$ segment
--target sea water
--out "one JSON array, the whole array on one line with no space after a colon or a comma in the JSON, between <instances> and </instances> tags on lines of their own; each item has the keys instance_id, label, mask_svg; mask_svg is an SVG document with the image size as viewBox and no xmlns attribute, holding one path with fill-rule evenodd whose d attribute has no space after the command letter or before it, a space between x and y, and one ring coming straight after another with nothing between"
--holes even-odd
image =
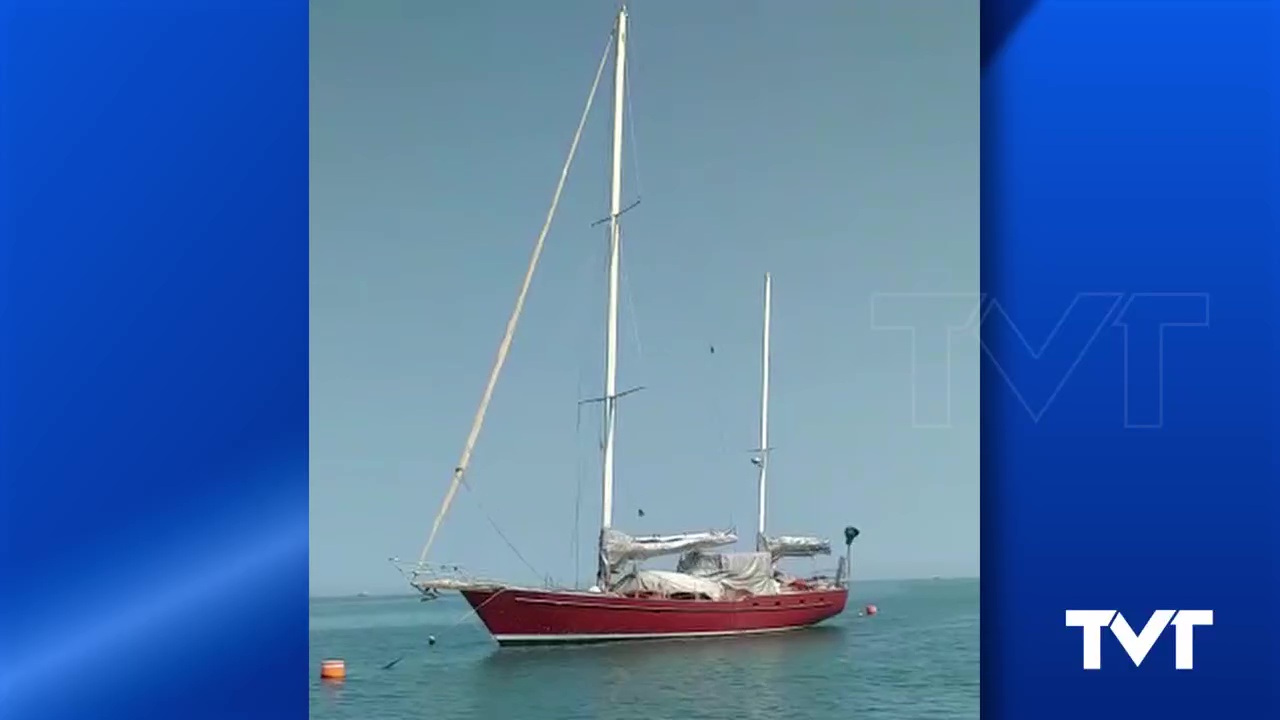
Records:
<instances>
[{"instance_id":1,"label":"sea water","mask_svg":"<svg viewBox=\"0 0 1280 720\"><path fill-rule=\"evenodd\" d=\"M462 599L454 593L428 603L415 597L316 599L310 604L311 717L319 719L400 720L471 718L502 720L641 719L650 720L716 718L776 720L780 718L876 720L962 719L979 717L979 585L977 579L856 582L845 614L816 627L771 635L561 647L497 648ZM346 660L347 678L341 682L319 680L319 661L330 656ZM867 603L878 606L876 615L859 615Z\"/></svg>"}]
</instances>

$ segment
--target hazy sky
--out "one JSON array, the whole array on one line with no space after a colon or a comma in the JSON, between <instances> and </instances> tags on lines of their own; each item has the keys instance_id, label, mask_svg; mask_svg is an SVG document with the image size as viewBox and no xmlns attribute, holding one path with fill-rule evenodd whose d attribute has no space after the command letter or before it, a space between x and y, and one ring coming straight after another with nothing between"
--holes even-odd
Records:
<instances>
[{"instance_id":1,"label":"hazy sky","mask_svg":"<svg viewBox=\"0 0 1280 720\"><path fill-rule=\"evenodd\" d=\"M620 402L614 526L629 532L673 532L733 523L746 547L754 533L755 476L748 451L757 445L763 272L774 275L770 530L838 536L847 523L864 530L854 550L856 578L978 574L979 549L978 345L958 345L952 357L951 429L913 428L911 336L871 328L870 299L874 292L976 292L978 287L978 3L974 0L803 0L799 2L644 0L631 4L630 63L632 100L623 202L644 201L625 216L619 389L647 386ZM448 3L380 0L312 0L311 457L311 588L318 594L405 590L387 557L416 558L450 479L610 28L613 10L609 2ZM593 546L600 520L599 405L578 408L578 400L601 395L603 355L605 229L590 224L606 215L611 81L605 76L469 474L474 493L460 492L431 555L512 580L538 579L491 528L491 517L535 569L565 583L594 573ZM930 408L945 407L936 382L920 390Z\"/></svg>"}]
</instances>

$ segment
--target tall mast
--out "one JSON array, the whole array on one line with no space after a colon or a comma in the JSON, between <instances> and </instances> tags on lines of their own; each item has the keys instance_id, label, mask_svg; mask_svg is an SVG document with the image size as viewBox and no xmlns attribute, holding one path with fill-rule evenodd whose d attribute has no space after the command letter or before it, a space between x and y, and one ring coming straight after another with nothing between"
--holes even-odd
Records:
<instances>
[{"instance_id":1,"label":"tall mast","mask_svg":"<svg viewBox=\"0 0 1280 720\"><path fill-rule=\"evenodd\" d=\"M765 549L766 491L766 480L769 455L768 432L768 414L770 367L770 324L771 302L771 276L766 272L764 288L764 312L761 409L760 422L760 455L758 464L758 517L757 550Z\"/></svg>"},{"instance_id":2,"label":"tall mast","mask_svg":"<svg viewBox=\"0 0 1280 720\"><path fill-rule=\"evenodd\" d=\"M627 29L627 14L625 5L619 9L615 31L616 47L614 89L614 105L610 202L610 247L608 269L608 296L604 406L604 439L602 481L603 487L601 533L612 527L615 429L617 404L616 380L617 358L619 268L620 256L620 230L622 155ZM608 570L602 559L599 574L600 581L606 581Z\"/></svg>"}]
</instances>

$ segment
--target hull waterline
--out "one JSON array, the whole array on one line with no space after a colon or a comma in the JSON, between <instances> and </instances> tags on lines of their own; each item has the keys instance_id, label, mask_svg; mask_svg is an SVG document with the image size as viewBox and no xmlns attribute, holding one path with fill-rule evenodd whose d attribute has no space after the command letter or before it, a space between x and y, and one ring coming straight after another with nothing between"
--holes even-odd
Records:
<instances>
[{"instance_id":1,"label":"hull waterline","mask_svg":"<svg viewBox=\"0 0 1280 720\"><path fill-rule=\"evenodd\" d=\"M811 626L840 614L846 607L848 589L836 588L723 601L623 597L586 592L496 588L461 591L497 643L502 646L523 645L572 644L673 639L709 638L782 632Z\"/></svg>"}]
</instances>

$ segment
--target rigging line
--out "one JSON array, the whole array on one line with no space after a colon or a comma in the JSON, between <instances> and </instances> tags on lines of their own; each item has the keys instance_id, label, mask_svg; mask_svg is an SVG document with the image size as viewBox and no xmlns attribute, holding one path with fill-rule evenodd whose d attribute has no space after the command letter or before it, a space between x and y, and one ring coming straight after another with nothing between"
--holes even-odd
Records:
<instances>
[{"instance_id":1,"label":"rigging line","mask_svg":"<svg viewBox=\"0 0 1280 720\"><path fill-rule=\"evenodd\" d=\"M445 628L445 631L450 631L455 628L472 615L476 613L500 595L508 590L507 588L500 588L479 605L468 610L453 623Z\"/></svg>"},{"instance_id":2,"label":"rigging line","mask_svg":"<svg viewBox=\"0 0 1280 720\"><path fill-rule=\"evenodd\" d=\"M571 538L571 549L574 571L574 587L577 588L580 575L580 527L581 499L584 473L583 464L579 458L577 464L573 528ZM581 436L581 404L577 409L577 420L575 424L575 456L579 455L577 446Z\"/></svg>"},{"instance_id":3,"label":"rigging line","mask_svg":"<svg viewBox=\"0 0 1280 720\"><path fill-rule=\"evenodd\" d=\"M597 449L602 455L604 450L607 420L606 413L602 410L599 415L599 432L597 440ZM608 253L603 253L601 269L607 274L609 267L609 258ZM608 230L606 230L606 245L609 241ZM620 261L619 266L620 276L622 273L622 265Z\"/></svg>"},{"instance_id":4,"label":"rigging line","mask_svg":"<svg viewBox=\"0 0 1280 720\"><path fill-rule=\"evenodd\" d=\"M570 546L574 571L574 587L578 587L578 581L580 577L581 545L580 533L582 492L588 469L587 461L582 452L582 404L579 400L575 405L575 427L573 451L571 455L575 462L574 518ZM591 250L583 253L583 260L577 276L579 287L589 286L594 293L594 284L587 282L587 278L596 279L595 271L602 246L590 242L588 246ZM579 309L577 324L578 332L574 347L585 347L587 328L591 326L588 321L594 316L586 312L587 305L580 303L575 306ZM579 352L577 373L576 398L581 398L585 395L586 372L586 361Z\"/></svg>"},{"instance_id":5,"label":"rigging line","mask_svg":"<svg viewBox=\"0 0 1280 720\"><path fill-rule=\"evenodd\" d=\"M514 308L510 317L484 392L465 445L439 512L433 522L431 531L420 555L419 564L424 563L442 522L463 479L482 426L484 418L501 370L505 362L515 330L553 219L596 92L613 44L613 34L611 33L597 70L584 108L563 167L543 226L535 244Z\"/></svg>"},{"instance_id":6,"label":"rigging line","mask_svg":"<svg viewBox=\"0 0 1280 720\"><path fill-rule=\"evenodd\" d=\"M470 483L463 480L462 484L475 502L478 508L488 521L496 533L507 545L521 562L536 576L541 575L537 569L523 556L515 545L503 532L491 515L487 511L480 500L477 493L471 488Z\"/></svg>"},{"instance_id":7,"label":"rigging line","mask_svg":"<svg viewBox=\"0 0 1280 720\"><path fill-rule=\"evenodd\" d=\"M491 595L491 596L474 608L470 608L461 615L452 623L448 625L439 633L442 637L453 632L458 626L499 596L507 591L507 588L500 588ZM416 645L414 649L402 654L393 660L381 666L383 670L388 670L394 667L407 657L410 653L419 651Z\"/></svg>"},{"instance_id":8,"label":"rigging line","mask_svg":"<svg viewBox=\"0 0 1280 720\"><path fill-rule=\"evenodd\" d=\"M645 369L645 358L639 328L639 322L635 307L634 299L629 278L630 274L624 270L621 272L623 289L628 313L631 319L631 326L633 338L636 345L638 363L640 367L642 377Z\"/></svg>"},{"instance_id":9,"label":"rigging line","mask_svg":"<svg viewBox=\"0 0 1280 720\"><path fill-rule=\"evenodd\" d=\"M636 346L638 375L644 377L647 368L644 351L639 328L638 316L636 312L634 299L629 279L630 275L625 269L620 268L620 282L626 310L631 322L629 323L632 333L632 338ZM616 399L643 389L642 385L615 394ZM603 413L600 446L602 452L603 450L604 440ZM622 494L618 494L614 496L621 500Z\"/></svg>"},{"instance_id":10,"label":"rigging line","mask_svg":"<svg viewBox=\"0 0 1280 720\"><path fill-rule=\"evenodd\" d=\"M627 71L624 78L626 118L631 142L631 161L636 183L637 197L643 197L643 186L641 181L638 157L638 144L636 140L635 122L632 107L632 100L631 77L634 73L634 40L628 44Z\"/></svg>"}]
</instances>

